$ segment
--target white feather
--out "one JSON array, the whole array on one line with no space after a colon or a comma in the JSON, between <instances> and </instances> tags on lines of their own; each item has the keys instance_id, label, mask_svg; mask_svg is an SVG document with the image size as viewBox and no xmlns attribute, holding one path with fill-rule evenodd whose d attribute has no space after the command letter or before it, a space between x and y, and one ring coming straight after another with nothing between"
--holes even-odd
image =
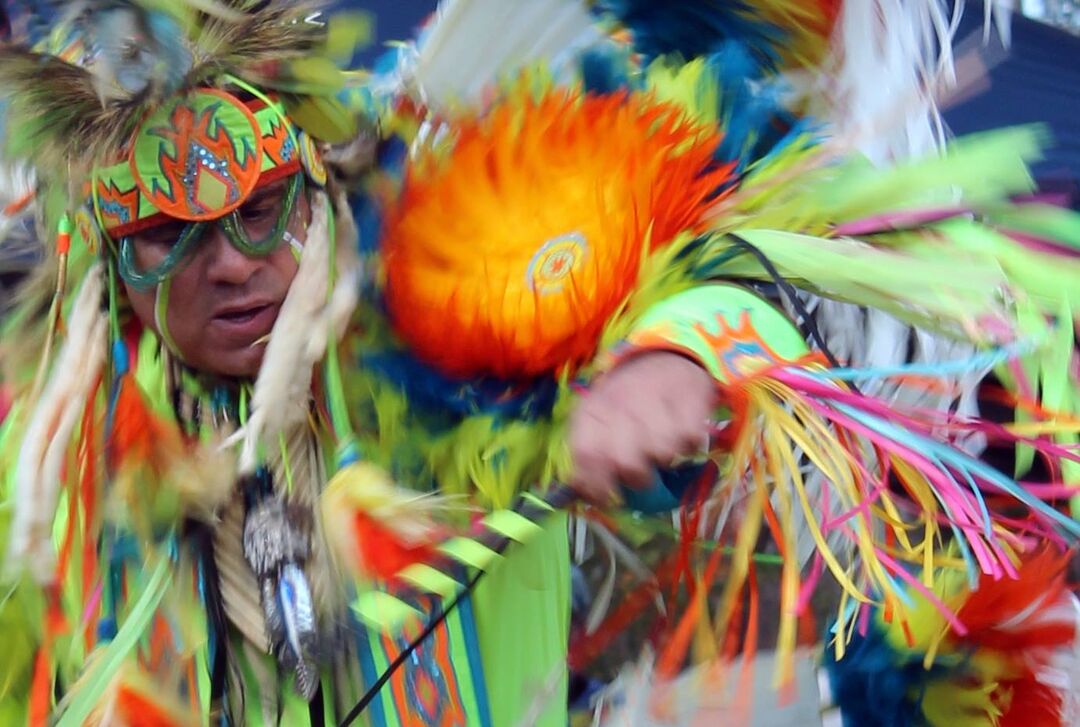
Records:
<instances>
[{"instance_id":1,"label":"white feather","mask_svg":"<svg viewBox=\"0 0 1080 727\"><path fill-rule=\"evenodd\" d=\"M422 38L413 56L405 61L408 67L399 69L404 83L418 92L422 100L437 112L455 103L473 104L479 101L484 91L497 81L537 61L544 60L556 68L566 56L600 38L593 19L584 3L579 0L448 0L440 4L434 22Z\"/></svg>"},{"instance_id":2,"label":"white feather","mask_svg":"<svg viewBox=\"0 0 1080 727\"><path fill-rule=\"evenodd\" d=\"M51 534L61 483L61 474L72 435L104 364L107 347L107 318L102 310L103 278L100 264L95 264L89 271L77 297L67 324L68 335L52 369L52 374L33 412L15 468L15 513L11 529L8 559L9 566L27 565L39 583L48 583L53 576L54 553Z\"/></svg>"},{"instance_id":3,"label":"white feather","mask_svg":"<svg viewBox=\"0 0 1080 727\"><path fill-rule=\"evenodd\" d=\"M27 271L38 259L43 251L32 224L33 205L21 210L10 209L12 205L20 201L33 190L34 180L32 172L24 167L10 165L0 160L0 273L15 271Z\"/></svg>"},{"instance_id":4,"label":"white feather","mask_svg":"<svg viewBox=\"0 0 1080 727\"><path fill-rule=\"evenodd\" d=\"M337 248L340 277L332 293L329 289L330 252L329 229L329 201L321 192L312 203L312 216L298 270L271 333L252 396L251 415L246 425L226 440L223 446L230 447L241 441L240 472L252 472L257 464L257 452L259 443L273 443L287 427L302 420L308 411L310 388L314 366L325 354L330 333L340 336L357 302L360 269L353 247L355 243L353 227L346 216L339 227Z\"/></svg>"},{"instance_id":5,"label":"white feather","mask_svg":"<svg viewBox=\"0 0 1080 727\"><path fill-rule=\"evenodd\" d=\"M636 553L605 527L597 522L589 522L588 527L598 543L608 555L609 567L604 581L594 598L586 622L586 634L592 634L600 626L610 606L614 591L617 562L624 564L640 582L655 582L655 576ZM663 599L658 596L655 600L658 610L662 613L664 609Z\"/></svg>"},{"instance_id":6,"label":"white feather","mask_svg":"<svg viewBox=\"0 0 1080 727\"><path fill-rule=\"evenodd\" d=\"M964 6L962 0L865 0L844 3L834 39L834 62L827 66L819 80L817 97L824 100L813 110L832 125L838 139L854 140L854 146L877 163L883 164L940 149L947 135L937 104L939 96L957 83L952 45ZM990 17L996 22L1002 42L1007 43L1009 15L1002 0L985 0L989 28Z\"/></svg>"},{"instance_id":7,"label":"white feather","mask_svg":"<svg viewBox=\"0 0 1080 727\"><path fill-rule=\"evenodd\" d=\"M343 195L335 205L335 252L335 267L338 277L322 317L324 323L313 330L306 351L307 358L314 363L322 358L327 349L328 337L332 332L338 340L344 335L347 325L358 302L362 272L362 265L355 246L359 233L356 227L347 201Z\"/></svg>"},{"instance_id":8,"label":"white feather","mask_svg":"<svg viewBox=\"0 0 1080 727\"><path fill-rule=\"evenodd\" d=\"M34 178L33 172L24 166L10 164L0 159L0 204L5 207L18 200L33 190Z\"/></svg>"}]
</instances>

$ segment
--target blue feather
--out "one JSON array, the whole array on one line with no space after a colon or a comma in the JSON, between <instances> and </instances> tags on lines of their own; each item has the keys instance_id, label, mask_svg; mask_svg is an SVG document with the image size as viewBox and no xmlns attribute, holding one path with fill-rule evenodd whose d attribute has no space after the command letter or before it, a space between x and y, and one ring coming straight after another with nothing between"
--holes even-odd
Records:
<instances>
[{"instance_id":1,"label":"blue feather","mask_svg":"<svg viewBox=\"0 0 1080 727\"><path fill-rule=\"evenodd\" d=\"M581 57L581 72L584 88L589 92L603 94L613 93L625 89L635 88L641 84L633 79L630 72L632 65L628 49L611 44L586 51Z\"/></svg>"},{"instance_id":2,"label":"blue feather","mask_svg":"<svg viewBox=\"0 0 1080 727\"><path fill-rule=\"evenodd\" d=\"M893 648L877 623L873 623L864 636L856 633L848 645L843 659L836 662L833 650L826 649L825 662L835 705L840 708L845 727L920 727L928 723L921 709L922 695L929 684L941 678L947 669L936 663L929 671L923 668L923 654L914 652L902 653Z\"/></svg>"},{"instance_id":3,"label":"blue feather","mask_svg":"<svg viewBox=\"0 0 1080 727\"><path fill-rule=\"evenodd\" d=\"M993 348L966 358L939 362L908 363L899 365L867 368L830 368L826 374L820 377L834 380L853 381L869 380L901 376L931 376L937 378L946 378L991 369L1019 356L1030 354L1035 349L1031 341L1021 340L1005 346Z\"/></svg>"},{"instance_id":4,"label":"blue feather","mask_svg":"<svg viewBox=\"0 0 1080 727\"><path fill-rule=\"evenodd\" d=\"M776 152L804 131L806 121L801 122L785 107L783 98L787 88L782 82L770 76L768 69L755 59L750 48L739 42L726 42L707 58L708 69L719 86L720 94L718 111L725 134L715 156L719 162L736 162L736 173L742 173L748 165Z\"/></svg>"},{"instance_id":5,"label":"blue feather","mask_svg":"<svg viewBox=\"0 0 1080 727\"><path fill-rule=\"evenodd\" d=\"M88 39L111 73L113 82L128 94L138 94L151 87L163 95L170 95L179 88L192 65L192 55L183 42L185 35L177 21L166 13L146 10L131 4L119 4L99 10L92 18Z\"/></svg>"},{"instance_id":6,"label":"blue feather","mask_svg":"<svg viewBox=\"0 0 1080 727\"><path fill-rule=\"evenodd\" d=\"M174 18L162 12L149 11L144 18L146 26L156 47L156 71L164 85L165 95L170 95L179 89L192 65L192 56L182 40L186 35Z\"/></svg>"},{"instance_id":7,"label":"blue feather","mask_svg":"<svg viewBox=\"0 0 1080 727\"><path fill-rule=\"evenodd\" d=\"M910 648L897 648L887 639L879 608L874 610L865 634L857 630L846 646L843 658L837 661L833 649L826 649L823 660L832 692L833 704L840 709L846 727L922 727L930 725L923 708L923 700L929 687L936 684L950 683L963 684L979 678L977 669L973 668L970 648L963 648L951 653L938 652L929 668L925 666L926 650L921 646ZM844 626L835 623L829 630L837 638L843 638ZM854 608L849 608L844 620L857 617Z\"/></svg>"},{"instance_id":8,"label":"blue feather","mask_svg":"<svg viewBox=\"0 0 1080 727\"><path fill-rule=\"evenodd\" d=\"M760 62L775 69L779 61L778 48L782 46L787 35L783 29L760 20L747 2L740 0L671 0L661 3L654 0L602 0L595 5L598 12L611 14L632 31L636 50L648 58L671 54L679 54L686 58L708 55L720 47L725 41L736 40L745 43Z\"/></svg>"},{"instance_id":9,"label":"blue feather","mask_svg":"<svg viewBox=\"0 0 1080 727\"><path fill-rule=\"evenodd\" d=\"M379 206L367 195L354 195L350 200L351 209L357 228L358 236L357 243L359 251L363 257L377 253L382 234L382 215Z\"/></svg>"},{"instance_id":10,"label":"blue feather","mask_svg":"<svg viewBox=\"0 0 1080 727\"><path fill-rule=\"evenodd\" d=\"M502 418L534 420L549 415L554 405L558 387L555 379L545 378L523 383L513 383L495 379L462 380L445 376L404 351L363 355L361 362L363 367L399 389L408 397L410 404L443 421L446 426L452 426L465 417L480 414L486 414Z\"/></svg>"}]
</instances>

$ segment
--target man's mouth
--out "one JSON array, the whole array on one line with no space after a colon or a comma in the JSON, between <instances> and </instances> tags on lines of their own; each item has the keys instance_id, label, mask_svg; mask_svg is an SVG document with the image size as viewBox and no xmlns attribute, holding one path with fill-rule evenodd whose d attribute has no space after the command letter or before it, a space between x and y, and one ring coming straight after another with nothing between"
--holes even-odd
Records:
<instances>
[{"instance_id":1,"label":"man's mouth","mask_svg":"<svg viewBox=\"0 0 1080 727\"><path fill-rule=\"evenodd\" d=\"M261 313L272 307L270 304L263 304L241 309L222 312L216 315L215 318L229 323L243 323L254 319Z\"/></svg>"},{"instance_id":2,"label":"man's mouth","mask_svg":"<svg viewBox=\"0 0 1080 727\"><path fill-rule=\"evenodd\" d=\"M280 308L279 304L273 303L257 303L253 304L226 308L216 313L212 319L211 324L237 343L244 344L249 344L268 335L272 328Z\"/></svg>"}]
</instances>

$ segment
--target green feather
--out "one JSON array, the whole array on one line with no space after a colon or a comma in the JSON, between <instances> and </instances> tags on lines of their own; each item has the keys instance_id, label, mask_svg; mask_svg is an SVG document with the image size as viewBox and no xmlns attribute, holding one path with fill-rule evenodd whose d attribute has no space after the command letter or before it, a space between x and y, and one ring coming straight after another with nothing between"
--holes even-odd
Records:
<instances>
[{"instance_id":1,"label":"green feather","mask_svg":"<svg viewBox=\"0 0 1080 727\"><path fill-rule=\"evenodd\" d=\"M965 204L976 204L1031 190L1033 183L1027 164L1040 157L1040 149L1046 144L1046 133L1042 126L1023 126L965 137L954 142L944 154L919 160L886 171L864 163L858 169L838 176L834 184L810 188L809 198L837 222L857 219L887 211L950 204L962 193Z\"/></svg>"},{"instance_id":2,"label":"green feather","mask_svg":"<svg viewBox=\"0 0 1080 727\"><path fill-rule=\"evenodd\" d=\"M40 591L31 583L24 580L17 584L5 584L0 592L0 630L4 635L4 658L0 660L0 705L21 700L29 693L35 655L41 636L41 624L36 616L44 612L44 603Z\"/></svg>"},{"instance_id":3,"label":"green feather","mask_svg":"<svg viewBox=\"0 0 1080 727\"><path fill-rule=\"evenodd\" d=\"M357 49L367 46L371 43L375 35L375 21L371 13L361 12L345 12L334 15L328 22L324 54L342 67L351 61Z\"/></svg>"},{"instance_id":4,"label":"green feather","mask_svg":"<svg viewBox=\"0 0 1080 727\"><path fill-rule=\"evenodd\" d=\"M912 324L960 336L966 325L986 315L1005 315L995 291L1005 282L1000 269L992 260L968 259L963 277L955 274L957 261L942 256L920 236L899 234L890 237L895 249L874 246L850 240L822 238L781 231L741 229L738 234L763 252L784 276L798 286L836 299L886 311ZM723 266L722 274L729 277L766 280L770 277L752 257L741 256ZM721 258L730 253L731 241L721 236L711 242L705 255Z\"/></svg>"},{"instance_id":5,"label":"green feather","mask_svg":"<svg viewBox=\"0 0 1080 727\"><path fill-rule=\"evenodd\" d=\"M1009 196L1031 191L1034 185L1026 164L1038 157L1046 136L1041 126L1022 126L958 139L945 153L884 170L857 156L838 163L829 156L830 146L815 147L812 137L804 137L751 169L736 195L718 204L717 229L722 231L750 227L825 233L829 226L895 211L955 205L961 198L964 204L978 206L996 203Z\"/></svg>"},{"instance_id":6,"label":"green feather","mask_svg":"<svg viewBox=\"0 0 1080 727\"><path fill-rule=\"evenodd\" d=\"M149 575L138 598L132 605L115 638L103 648L98 658L93 660L88 670L71 689L56 727L78 727L83 724L101 698L110 682L134 651L139 641L149 626L159 604L167 591L173 572L173 562L167 557L161 556L152 571L148 568Z\"/></svg>"},{"instance_id":7,"label":"green feather","mask_svg":"<svg viewBox=\"0 0 1080 727\"><path fill-rule=\"evenodd\" d=\"M354 139L360 130L359 119L356 114L349 111L342 103L331 97L319 96L284 96L288 116L301 128L314 138L332 144L345 143Z\"/></svg>"},{"instance_id":8,"label":"green feather","mask_svg":"<svg viewBox=\"0 0 1080 727\"><path fill-rule=\"evenodd\" d=\"M986 219L999 228L1028 234L1054 241L1058 244L1080 252L1080 213L1067 209L1050 205L1033 204L992 207L986 213Z\"/></svg>"}]
</instances>

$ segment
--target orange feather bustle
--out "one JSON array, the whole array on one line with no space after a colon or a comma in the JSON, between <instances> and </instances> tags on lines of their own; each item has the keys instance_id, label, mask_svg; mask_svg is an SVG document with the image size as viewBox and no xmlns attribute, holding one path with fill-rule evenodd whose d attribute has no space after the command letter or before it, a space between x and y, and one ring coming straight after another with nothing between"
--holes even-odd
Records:
<instances>
[{"instance_id":1,"label":"orange feather bustle","mask_svg":"<svg viewBox=\"0 0 1080 727\"><path fill-rule=\"evenodd\" d=\"M551 374L591 359L604 326L632 292L645 254L671 242L680 232L698 230L709 199L732 171L713 162L720 135L686 119L680 109L640 94L584 95L553 89L537 99L518 94L499 103L478 118L461 120L449 149L422 152L407 171L400 197L387 213L384 245L388 309L399 333L419 357L451 376L491 375L506 378Z\"/></svg>"}]
</instances>

